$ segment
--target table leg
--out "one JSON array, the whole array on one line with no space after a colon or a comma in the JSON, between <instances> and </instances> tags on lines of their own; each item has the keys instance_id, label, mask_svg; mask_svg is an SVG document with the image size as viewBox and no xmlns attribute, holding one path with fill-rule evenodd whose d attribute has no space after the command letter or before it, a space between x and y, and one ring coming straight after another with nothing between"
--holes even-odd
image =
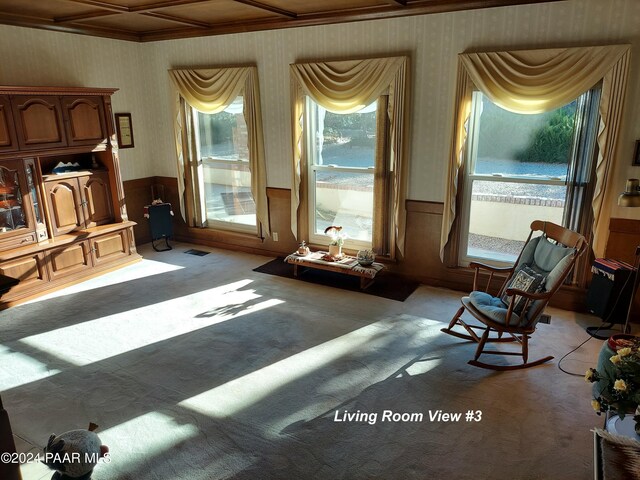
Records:
<instances>
[{"instance_id":1,"label":"table leg","mask_svg":"<svg viewBox=\"0 0 640 480\"><path fill-rule=\"evenodd\" d=\"M294 264L294 277L298 277L298 265L296 264Z\"/></svg>"},{"instance_id":2,"label":"table leg","mask_svg":"<svg viewBox=\"0 0 640 480\"><path fill-rule=\"evenodd\" d=\"M370 279L366 277L360 277L360 289L363 290L367 289L369 287L374 283L375 279L375 277Z\"/></svg>"}]
</instances>

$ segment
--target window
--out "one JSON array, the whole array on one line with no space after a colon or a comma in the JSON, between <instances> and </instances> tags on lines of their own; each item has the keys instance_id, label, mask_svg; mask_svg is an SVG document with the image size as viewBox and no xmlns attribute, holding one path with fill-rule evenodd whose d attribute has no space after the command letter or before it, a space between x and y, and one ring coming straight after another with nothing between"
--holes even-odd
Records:
<instances>
[{"instance_id":1,"label":"window","mask_svg":"<svg viewBox=\"0 0 640 480\"><path fill-rule=\"evenodd\" d=\"M374 243L374 236L388 229L387 214L377 215L376 203L384 202L384 193L376 187L376 177L380 176L386 182L385 167L386 150L383 142L379 142L380 135L378 130L382 129L382 138L389 123L384 120L387 114L378 115L381 103L386 105L386 96L354 113L342 114L330 112L307 97L305 106L306 116L306 139L308 166L308 225L310 241L317 244L328 244L328 239L323 233L328 226L340 225L348 236L344 245L349 248L371 248Z\"/></svg>"},{"instance_id":2,"label":"window","mask_svg":"<svg viewBox=\"0 0 640 480\"><path fill-rule=\"evenodd\" d=\"M189 69L170 70L169 74L175 93L176 114L174 124L180 210L187 225L192 228L203 228L228 230L257 236L261 241L270 234L268 205L266 193L266 171L257 67L253 66L240 67L225 67L193 70Z\"/></svg>"},{"instance_id":3,"label":"window","mask_svg":"<svg viewBox=\"0 0 640 480\"><path fill-rule=\"evenodd\" d=\"M256 211L255 204L251 191L251 174L249 166L248 132L243 113L243 97L239 96L223 111L212 115L193 110L197 125L198 139L198 157L201 161L203 169L202 173L203 187L201 191L204 196L204 209L207 226L230 227L241 230L248 229L254 232L256 225Z\"/></svg>"},{"instance_id":4,"label":"window","mask_svg":"<svg viewBox=\"0 0 640 480\"><path fill-rule=\"evenodd\" d=\"M465 177L460 246L460 261L464 264L475 259L512 263L517 257L529 233L531 222L536 219L543 219L584 232L589 229L585 217L590 215L591 188L594 164L595 135L598 116L599 91L591 90L570 103L552 111L538 114L517 114L500 108L479 91L474 92L468 129L467 166Z\"/></svg>"},{"instance_id":5,"label":"window","mask_svg":"<svg viewBox=\"0 0 640 480\"><path fill-rule=\"evenodd\" d=\"M408 165L406 131L409 104L407 93L408 57L389 57L385 58L290 64L292 94L292 152L291 225L294 236L301 240L311 240L320 245L328 245L329 238L320 234L321 226L330 221L343 227L350 239L345 247L354 249L362 245L372 248L376 253L392 259L404 254L406 213L405 207L407 180L405 173ZM336 198L323 199L331 194Z\"/></svg>"}]
</instances>

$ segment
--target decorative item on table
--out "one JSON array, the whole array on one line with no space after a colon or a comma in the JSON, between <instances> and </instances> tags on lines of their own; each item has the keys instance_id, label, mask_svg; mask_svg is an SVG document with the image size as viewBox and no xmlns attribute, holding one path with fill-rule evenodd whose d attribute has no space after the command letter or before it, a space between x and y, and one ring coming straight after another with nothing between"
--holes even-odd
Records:
<instances>
[{"instance_id":1,"label":"decorative item on table","mask_svg":"<svg viewBox=\"0 0 640 480\"><path fill-rule=\"evenodd\" d=\"M370 249L364 249L358 251L357 255L357 259L358 263L362 266L371 266L375 260L375 252Z\"/></svg>"},{"instance_id":2,"label":"decorative item on table","mask_svg":"<svg viewBox=\"0 0 640 480\"><path fill-rule=\"evenodd\" d=\"M329 226L324 230L324 234L329 236L331 239L329 246L329 255L334 258L338 258L342 257L342 247L346 238L347 238L347 234L342 231L343 226Z\"/></svg>"},{"instance_id":3,"label":"decorative item on table","mask_svg":"<svg viewBox=\"0 0 640 480\"><path fill-rule=\"evenodd\" d=\"M614 346L613 351L615 352L604 365L599 365L598 369L590 368L585 375L585 381L594 383L592 406L599 416L602 412L610 412L622 419L629 414L634 415L636 433L640 435L640 338L629 336L621 336L608 343L609 347Z\"/></svg>"},{"instance_id":4,"label":"decorative item on table","mask_svg":"<svg viewBox=\"0 0 640 480\"><path fill-rule=\"evenodd\" d=\"M82 169L81 165L77 162L60 162L51 170L55 174L60 174L78 171Z\"/></svg>"},{"instance_id":5,"label":"decorative item on table","mask_svg":"<svg viewBox=\"0 0 640 480\"><path fill-rule=\"evenodd\" d=\"M310 249L309 248L306 244L305 241L302 241L299 246L297 250L296 254L300 256L306 256L310 253Z\"/></svg>"}]
</instances>

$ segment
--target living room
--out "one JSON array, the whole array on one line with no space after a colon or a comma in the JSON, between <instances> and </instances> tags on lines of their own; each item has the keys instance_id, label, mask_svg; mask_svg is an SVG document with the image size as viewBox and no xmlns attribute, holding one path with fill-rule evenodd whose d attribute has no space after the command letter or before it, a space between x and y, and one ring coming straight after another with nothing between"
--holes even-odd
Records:
<instances>
[{"instance_id":1,"label":"living room","mask_svg":"<svg viewBox=\"0 0 640 480\"><path fill-rule=\"evenodd\" d=\"M589 385L557 369L559 359L588 338L584 327L601 325L601 319L585 311L589 280L559 289L547 310L552 324L539 326L530 343L532 356L554 355L552 363L517 371L497 373L467 365L477 347L441 333L473 285L472 269L451 266L455 252L443 251L443 226L452 194L449 189L456 116L460 53L629 45L630 61L616 138L601 193L597 224L581 269L589 273L592 259L607 256L633 264L640 239L640 210L617 205L627 179L639 177L633 156L640 133L640 68L635 60L640 44L640 4L634 0L565 0L480 8L352 22L138 42L127 40L20 26L5 14L0 25L1 86L118 88L110 97L113 113L129 113L135 145L117 149L125 206L142 261L0 311L4 381L0 386L2 400L22 451L42 451L50 434L98 423L97 433L111 451L111 462L97 465L92 478L445 478L586 478L591 474L593 453L591 428L603 425L592 409ZM293 202L295 188L292 139L292 86L290 65L301 63L408 57L404 192L397 194L405 218L392 224L393 259L380 258L388 272L421 284L404 302L255 272L261 265L294 252L311 234L296 229ZM259 235L196 227L184 221L175 140L176 91L169 70L257 66L264 151L264 190L267 224ZM145 208L153 199L152 190L173 206L173 251L155 252ZM562 362L565 369L580 374L596 364L602 341L592 339ZM439 410L443 413L482 411L481 422L428 421ZM423 414L422 422L382 422L383 411ZM24 465L23 478L50 478L43 465ZM335 421L346 413L378 413L377 421ZM190 248L208 253L201 257L184 254Z\"/></svg>"}]
</instances>

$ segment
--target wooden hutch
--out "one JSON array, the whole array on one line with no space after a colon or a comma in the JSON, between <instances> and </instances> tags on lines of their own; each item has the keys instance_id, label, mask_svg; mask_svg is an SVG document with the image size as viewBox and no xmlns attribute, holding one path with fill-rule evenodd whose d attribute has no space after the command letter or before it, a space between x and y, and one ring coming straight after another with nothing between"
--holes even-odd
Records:
<instances>
[{"instance_id":1,"label":"wooden hutch","mask_svg":"<svg viewBox=\"0 0 640 480\"><path fill-rule=\"evenodd\" d=\"M136 223L128 221L117 152L110 96L118 89L34 87L0 87L0 274L16 279L20 282L0 297L0 309L140 259L136 251L132 227Z\"/></svg>"}]
</instances>

